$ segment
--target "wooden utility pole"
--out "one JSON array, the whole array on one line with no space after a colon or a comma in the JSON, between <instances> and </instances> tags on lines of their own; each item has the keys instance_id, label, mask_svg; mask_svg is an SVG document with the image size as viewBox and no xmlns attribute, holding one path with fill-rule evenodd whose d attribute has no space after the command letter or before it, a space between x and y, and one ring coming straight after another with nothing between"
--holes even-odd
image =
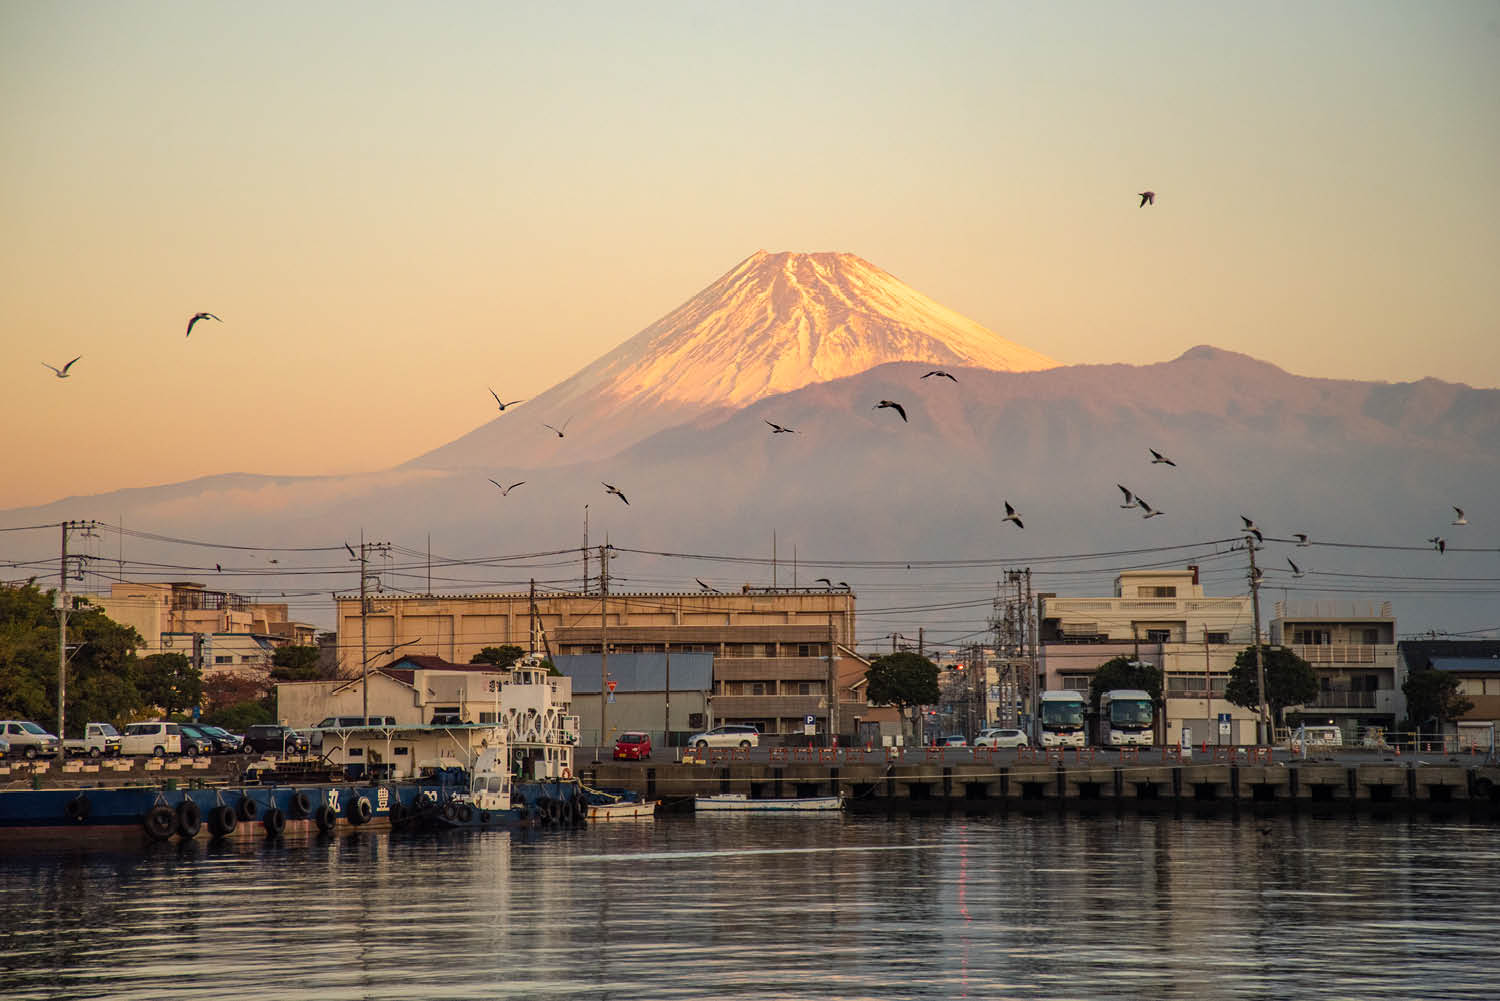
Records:
<instances>
[{"instance_id":1,"label":"wooden utility pole","mask_svg":"<svg viewBox=\"0 0 1500 1001\"><path fill-rule=\"evenodd\" d=\"M601 544L599 551L601 603L601 704L599 754L606 743L608 730L607 723L608 676L607 665L608 644L607 639L608 547Z\"/></svg>"},{"instance_id":2,"label":"wooden utility pole","mask_svg":"<svg viewBox=\"0 0 1500 1001\"><path fill-rule=\"evenodd\" d=\"M1268 709L1265 673L1261 645L1259 599L1260 574L1255 561L1255 540L1253 536L1246 535L1246 547L1249 555L1250 583L1252 594L1252 609L1254 620L1254 651L1259 699L1259 716L1257 726L1257 744L1261 746L1268 745L1272 740L1271 725Z\"/></svg>"}]
</instances>

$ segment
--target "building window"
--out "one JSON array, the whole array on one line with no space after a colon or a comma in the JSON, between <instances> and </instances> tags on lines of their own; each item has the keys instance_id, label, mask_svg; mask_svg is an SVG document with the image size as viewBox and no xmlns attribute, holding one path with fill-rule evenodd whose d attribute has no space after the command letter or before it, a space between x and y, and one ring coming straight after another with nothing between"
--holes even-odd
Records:
<instances>
[{"instance_id":1,"label":"building window","mask_svg":"<svg viewBox=\"0 0 1500 1001\"><path fill-rule=\"evenodd\" d=\"M1484 679L1459 679L1459 690L1462 695L1484 695Z\"/></svg>"},{"instance_id":2,"label":"building window","mask_svg":"<svg viewBox=\"0 0 1500 1001\"><path fill-rule=\"evenodd\" d=\"M1205 698L1210 690L1214 698L1224 697L1227 675L1213 675L1172 673L1166 676L1166 695L1170 698Z\"/></svg>"},{"instance_id":3,"label":"building window","mask_svg":"<svg viewBox=\"0 0 1500 1001\"><path fill-rule=\"evenodd\" d=\"M1148 629L1146 632L1146 641L1149 643L1162 644L1171 642L1171 631L1168 629Z\"/></svg>"},{"instance_id":4,"label":"building window","mask_svg":"<svg viewBox=\"0 0 1500 1001\"><path fill-rule=\"evenodd\" d=\"M1299 629L1294 631L1294 645L1329 645L1331 641L1331 634L1329 630L1307 629Z\"/></svg>"},{"instance_id":5,"label":"building window","mask_svg":"<svg viewBox=\"0 0 1500 1001\"><path fill-rule=\"evenodd\" d=\"M766 682L752 682L750 685L750 694L753 696L763 696L768 695Z\"/></svg>"},{"instance_id":6,"label":"building window","mask_svg":"<svg viewBox=\"0 0 1500 1001\"><path fill-rule=\"evenodd\" d=\"M233 664L233 655L215 655L214 661L216 665L220 665Z\"/></svg>"},{"instance_id":7,"label":"building window","mask_svg":"<svg viewBox=\"0 0 1500 1001\"><path fill-rule=\"evenodd\" d=\"M497 714L493 712L480 712L478 722L481 724L494 724L498 722Z\"/></svg>"},{"instance_id":8,"label":"building window","mask_svg":"<svg viewBox=\"0 0 1500 1001\"><path fill-rule=\"evenodd\" d=\"M1086 674L1078 675L1071 675L1065 674L1060 677L1061 686L1063 690L1077 691L1086 693L1090 691L1091 676Z\"/></svg>"},{"instance_id":9,"label":"building window","mask_svg":"<svg viewBox=\"0 0 1500 1001\"><path fill-rule=\"evenodd\" d=\"M1206 643L1214 645L1223 645L1229 643L1229 634L1226 632L1206 632Z\"/></svg>"},{"instance_id":10,"label":"building window","mask_svg":"<svg viewBox=\"0 0 1500 1001\"><path fill-rule=\"evenodd\" d=\"M1144 586L1138 588L1138 597L1157 598L1176 598L1176 586Z\"/></svg>"}]
</instances>

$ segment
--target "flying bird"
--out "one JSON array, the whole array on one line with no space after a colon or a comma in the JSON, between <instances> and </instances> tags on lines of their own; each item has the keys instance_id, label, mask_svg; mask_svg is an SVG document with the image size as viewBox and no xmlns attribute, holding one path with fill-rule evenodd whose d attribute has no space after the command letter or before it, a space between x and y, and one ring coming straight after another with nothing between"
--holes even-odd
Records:
<instances>
[{"instance_id":1,"label":"flying bird","mask_svg":"<svg viewBox=\"0 0 1500 1001\"><path fill-rule=\"evenodd\" d=\"M1152 508L1143 498L1137 498L1137 505L1145 512L1142 517L1147 519L1165 514L1161 510Z\"/></svg>"},{"instance_id":2,"label":"flying bird","mask_svg":"<svg viewBox=\"0 0 1500 1001\"><path fill-rule=\"evenodd\" d=\"M350 555L351 559L358 559L357 555L350 544L346 541L344 544L346 548Z\"/></svg>"},{"instance_id":3,"label":"flying bird","mask_svg":"<svg viewBox=\"0 0 1500 1001\"><path fill-rule=\"evenodd\" d=\"M1155 192L1150 190L1138 193L1141 200L1138 207L1144 207L1149 204L1154 205Z\"/></svg>"},{"instance_id":4,"label":"flying bird","mask_svg":"<svg viewBox=\"0 0 1500 1001\"><path fill-rule=\"evenodd\" d=\"M908 420L904 407L900 404L896 402L887 400L882 400L871 409L892 408L901 416L903 422L907 422Z\"/></svg>"},{"instance_id":5,"label":"flying bird","mask_svg":"<svg viewBox=\"0 0 1500 1001\"><path fill-rule=\"evenodd\" d=\"M1153 455L1152 464L1166 464L1175 467L1176 463L1172 460L1156 450L1148 447L1148 451Z\"/></svg>"},{"instance_id":6,"label":"flying bird","mask_svg":"<svg viewBox=\"0 0 1500 1001\"><path fill-rule=\"evenodd\" d=\"M768 424L773 430L773 434L790 433L796 433L794 429L765 420L764 422Z\"/></svg>"},{"instance_id":7,"label":"flying bird","mask_svg":"<svg viewBox=\"0 0 1500 1001\"><path fill-rule=\"evenodd\" d=\"M1122 485L1117 484L1118 489L1123 493L1125 502L1119 506L1123 509L1130 509L1137 506L1135 497L1130 490Z\"/></svg>"},{"instance_id":8,"label":"flying bird","mask_svg":"<svg viewBox=\"0 0 1500 1001\"><path fill-rule=\"evenodd\" d=\"M946 378L956 383L956 377L945 371L941 370L932 370L920 377L924 379L931 377L939 377Z\"/></svg>"},{"instance_id":9,"label":"flying bird","mask_svg":"<svg viewBox=\"0 0 1500 1001\"><path fill-rule=\"evenodd\" d=\"M1309 536L1305 533L1293 533L1293 537L1297 540L1296 545L1299 547L1305 547L1309 545Z\"/></svg>"},{"instance_id":10,"label":"flying bird","mask_svg":"<svg viewBox=\"0 0 1500 1001\"><path fill-rule=\"evenodd\" d=\"M620 500L628 506L629 504L628 500L622 492L614 486L602 481L601 482L606 488L608 494L618 496Z\"/></svg>"},{"instance_id":11,"label":"flying bird","mask_svg":"<svg viewBox=\"0 0 1500 1001\"><path fill-rule=\"evenodd\" d=\"M1455 520L1451 524L1455 526L1463 526L1468 524L1465 514L1462 508L1454 506L1452 507L1456 514Z\"/></svg>"},{"instance_id":12,"label":"flying bird","mask_svg":"<svg viewBox=\"0 0 1500 1001\"><path fill-rule=\"evenodd\" d=\"M525 401L523 400L517 400L508 402L502 401L492 388L487 387L494 398L500 411L504 412L507 408Z\"/></svg>"},{"instance_id":13,"label":"flying bird","mask_svg":"<svg viewBox=\"0 0 1500 1001\"><path fill-rule=\"evenodd\" d=\"M829 578L824 577L815 579L814 583L824 583L830 591L833 585Z\"/></svg>"},{"instance_id":14,"label":"flying bird","mask_svg":"<svg viewBox=\"0 0 1500 1001\"><path fill-rule=\"evenodd\" d=\"M216 315L206 312L198 312L193 315L189 321L186 330L185 337L190 336L192 330L195 324L201 320L210 319L220 322L223 322Z\"/></svg>"},{"instance_id":15,"label":"flying bird","mask_svg":"<svg viewBox=\"0 0 1500 1001\"><path fill-rule=\"evenodd\" d=\"M1247 534L1253 536L1257 543L1264 543L1264 538L1263 533L1257 528L1253 528L1248 530Z\"/></svg>"},{"instance_id":16,"label":"flying bird","mask_svg":"<svg viewBox=\"0 0 1500 1001\"><path fill-rule=\"evenodd\" d=\"M560 438L565 437L564 430L571 421L571 417L564 421L562 427L557 427L547 424L542 425L555 433Z\"/></svg>"},{"instance_id":17,"label":"flying bird","mask_svg":"<svg viewBox=\"0 0 1500 1001\"><path fill-rule=\"evenodd\" d=\"M77 361L81 359L80 355L64 365L61 369L54 367L47 363L41 363L52 371L58 379L64 379L69 377L69 370Z\"/></svg>"},{"instance_id":18,"label":"flying bird","mask_svg":"<svg viewBox=\"0 0 1500 1001\"><path fill-rule=\"evenodd\" d=\"M1304 572L1300 569L1296 563L1289 559L1288 562L1292 569L1294 578L1300 578L1304 576Z\"/></svg>"},{"instance_id":19,"label":"flying bird","mask_svg":"<svg viewBox=\"0 0 1500 1001\"><path fill-rule=\"evenodd\" d=\"M279 564L279 559L273 558L268 561L271 564Z\"/></svg>"},{"instance_id":20,"label":"flying bird","mask_svg":"<svg viewBox=\"0 0 1500 1001\"><path fill-rule=\"evenodd\" d=\"M702 590L706 591L718 593L718 589L714 588L698 578L694 578Z\"/></svg>"},{"instance_id":21,"label":"flying bird","mask_svg":"<svg viewBox=\"0 0 1500 1001\"><path fill-rule=\"evenodd\" d=\"M516 487L522 485L527 481L518 481L507 486L501 484L491 478L488 478L490 482L500 489L502 496L507 496L510 491Z\"/></svg>"},{"instance_id":22,"label":"flying bird","mask_svg":"<svg viewBox=\"0 0 1500 1001\"><path fill-rule=\"evenodd\" d=\"M1441 554L1445 553L1446 547L1446 540L1441 537L1433 537L1426 540Z\"/></svg>"},{"instance_id":23,"label":"flying bird","mask_svg":"<svg viewBox=\"0 0 1500 1001\"><path fill-rule=\"evenodd\" d=\"M1257 531L1257 527L1253 521L1242 514L1241 517L1244 527L1242 531L1252 533Z\"/></svg>"},{"instance_id":24,"label":"flying bird","mask_svg":"<svg viewBox=\"0 0 1500 1001\"><path fill-rule=\"evenodd\" d=\"M221 572L222 572L222 568L221 564L217 563L215 564L216 570L216 571Z\"/></svg>"},{"instance_id":25,"label":"flying bird","mask_svg":"<svg viewBox=\"0 0 1500 1001\"><path fill-rule=\"evenodd\" d=\"M1002 521L1014 522L1018 528L1024 529L1024 526L1019 515L1013 507L1005 500L1004 505L1006 514Z\"/></svg>"},{"instance_id":26,"label":"flying bird","mask_svg":"<svg viewBox=\"0 0 1500 1001\"><path fill-rule=\"evenodd\" d=\"M837 586L843 589L848 590L850 589L850 585L844 581L840 581Z\"/></svg>"}]
</instances>

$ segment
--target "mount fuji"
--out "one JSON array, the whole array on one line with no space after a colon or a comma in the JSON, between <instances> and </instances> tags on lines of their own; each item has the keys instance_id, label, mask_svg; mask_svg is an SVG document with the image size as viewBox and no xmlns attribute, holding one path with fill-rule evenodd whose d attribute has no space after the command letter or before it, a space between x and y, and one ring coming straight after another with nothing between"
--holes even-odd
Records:
<instances>
[{"instance_id":1,"label":"mount fuji","mask_svg":"<svg viewBox=\"0 0 1500 1001\"><path fill-rule=\"evenodd\" d=\"M1006 339L938 303L860 257L845 253L771 253L759 250L689 300L586 367L522 406L407 464L418 468L477 469L495 464L548 466L604 457L665 428L688 422L711 424L760 399L863 372L884 363L909 361L1011 372L1036 371L1058 367L1057 361ZM540 425L564 426L563 441Z\"/></svg>"}]
</instances>

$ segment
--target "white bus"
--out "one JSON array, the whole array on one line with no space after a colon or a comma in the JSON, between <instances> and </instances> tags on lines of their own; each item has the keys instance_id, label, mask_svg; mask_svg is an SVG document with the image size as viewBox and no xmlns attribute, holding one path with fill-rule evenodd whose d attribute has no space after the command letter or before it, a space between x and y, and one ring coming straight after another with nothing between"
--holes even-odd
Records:
<instances>
[{"instance_id":1,"label":"white bus","mask_svg":"<svg viewBox=\"0 0 1500 1001\"><path fill-rule=\"evenodd\" d=\"M1082 747L1086 745L1085 719L1086 699L1080 692L1072 690L1049 690L1041 693L1039 708L1040 743L1044 747L1069 746Z\"/></svg>"},{"instance_id":2,"label":"white bus","mask_svg":"<svg viewBox=\"0 0 1500 1001\"><path fill-rule=\"evenodd\" d=\"M1099 735L1098 743L1103 746L1120 746L1131 745L1150 746L1154 743L1155 707L1149 693L1143 690L1117 689L1103 693L1100 700L1098 723Z\"/></svg>"}]
</instances>

